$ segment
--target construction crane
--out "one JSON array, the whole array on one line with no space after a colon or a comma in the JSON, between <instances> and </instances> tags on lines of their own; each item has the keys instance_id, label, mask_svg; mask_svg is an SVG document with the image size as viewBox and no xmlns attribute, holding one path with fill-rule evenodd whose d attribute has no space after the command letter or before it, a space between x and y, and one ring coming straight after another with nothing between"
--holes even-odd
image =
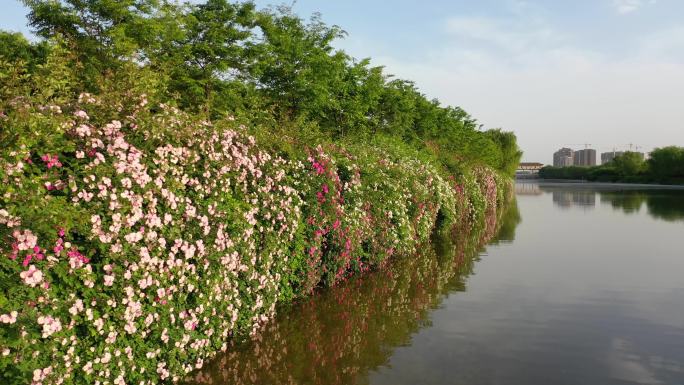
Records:
<instances>
[{"instance_id":1,"label":"construction crane","mask_svg":"<svg viewBox=\"0 0 684 385\"><path fill-rule=\"evenodd\" d=\"M641 148L642 148L641 146L633 144L634 143L628 143L630 144L626 144L628 145L630 149L629 151L631 152L633 148L637 151Z\"/></svg>"},{"instance_id":2,"label":"construction crane","mask_svg":"<svg viewBox=\"0 0 684 385\"><path fill-rule=\"evenodd\" d=\"M593 144L586 143L583 143L579 144L563 144L566 146L583 146L581 145L585 146L585 149L587 149Z\"/></svg>"}]
</instances>

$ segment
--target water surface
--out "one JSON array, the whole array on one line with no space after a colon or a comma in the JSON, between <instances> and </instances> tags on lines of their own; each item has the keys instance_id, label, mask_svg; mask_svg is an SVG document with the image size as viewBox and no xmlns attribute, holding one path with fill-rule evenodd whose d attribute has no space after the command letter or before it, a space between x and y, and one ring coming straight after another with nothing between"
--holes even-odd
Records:
<instances>
[{"instance_id":1,"label":"water surface","mask_svg":"<svg viewBox=\"0 0 684 385\"><path fill-rule=\"evenodd\" d=\"M483 228L461 233L454 242L439 241L414 257L402 259L385 271L370 274L283 310L253 341L236 345L190 379L190 383L223 384L586 384L684 384L684 191L596 188L589 185L550 185L527 183L517 185L517 201L497 220L491 215Z\"/></svg>"}]
</instances>

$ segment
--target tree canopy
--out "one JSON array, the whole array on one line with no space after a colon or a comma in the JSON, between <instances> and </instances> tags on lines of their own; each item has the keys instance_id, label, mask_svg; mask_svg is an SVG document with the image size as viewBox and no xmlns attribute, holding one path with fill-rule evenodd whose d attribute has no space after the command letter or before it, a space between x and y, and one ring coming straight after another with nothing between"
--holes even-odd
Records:
<instances>
[{"instance_id":1,"label":"tree canopy","mask_svg":"<svg viewBox=\"0 0 684 385\"><path fill-rule=\"evenodd\" d=\"M379 136L389 136L435 155L450 172L458 173L472 164L485 164L512 176L521 156L514 134L500 130L481 131L476 121L459 107L443 106L439 101L427 98L413 82L396 78L379 66L372 65L370 59L357 59L334 47L334 42L345 37L347 33L339 26L325 24L317 13L307 21L296 15L286 6L258 9L253 2L233 2L222 0L180 4L165 0L23 0L30 10L29 20L36 33L46 39L39 43L29 43L18 36L5 34L0 37L0 44L18 52L10 56L32 63L41 61L49 45L59 40L72 54L73 65L79 69L78 91L100 91L103 76L116 77L122 71L133 71L131 64L155 73L158 92L185 110L204 113L212 119L228 115L249 117L250 121L265 125L296 127L319 132L321 137L331 140L364 140Z\"/></svg>"}]
</instances>

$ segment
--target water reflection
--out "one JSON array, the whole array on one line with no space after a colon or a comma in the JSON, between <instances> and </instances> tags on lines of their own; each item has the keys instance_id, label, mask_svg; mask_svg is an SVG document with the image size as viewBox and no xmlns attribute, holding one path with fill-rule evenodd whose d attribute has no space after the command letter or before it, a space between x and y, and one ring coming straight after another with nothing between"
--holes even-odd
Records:
<instances>
[{"instance_id":1,"label":"water reflection","mask_svg":"<svg viewBox=\"0 0 684 385\"><path fill-rule=\"evenodd\" d=\"M389 362L370 374L369 383L376 385L441 384L486 385L563 385L586 384L618 385L655 384L684 384L684 281L681 277L684 263L678 243L682 234L680 225L654 220L657 216L648 210L646 202L665 202L664 196L684 201L684 192L645 191L644 209L626 214L610 205L609 196L631 208L634 196L591 186L567 186L546 189L543 195L519 194L519 208L525 220L516 230L516 242L504 247L488 247L488 255L476 264L477 274L468 279L468 291L444 299L442 308L430 314L432 326L421 330L412 337L410 346L396 348ZM591 210L568 210L552 200L553 191L588 191L605 198ZM667 218L675 217L674 212L668 212Z\"/></svg>"},{"instance_id":2,"label":"water reflection","mask_svg":"<svg viewBox=\"0 0 684 385\"><path fill-rule=\"evenodd\" d=\"M684 221L684 199L681 191L674 191L664 190L662 191L644 191L600 192L601 198L601 202L611 205L615 209L621 210L626 213L631 213L640 211L645 204L648 214L655 218L671 222Z\"/></svg>"},{"instance_id":3,"label":"water reflection","mask_svg":"<svg viewBox=\"0 0 684 385\"><path fill-rule=\"evenodd\" d=\"M612 186L581 185L539 186L518 187L518 202L502 213L499 222L491 215L479 230L460 234L455 243L436 242L417 256L399 260L386 270L357 279L280 312L277 320L267 325L255 341L233 346L204 370L189 378L190 384L372 384L376 385L443 384L467 385L684 384L684 262L680 247L684 214L684 191L638 190ZM592 210L568 209L558 202L585 207L594 195ZM479 258L487 241L486 257Z\"/></svg>"},{"instance_id":4,"label":"water reflection","mask_svg":"<svg viewBox=\"0 0 684 385\"><path fill-rule=\"evenodd\" d=\"M639 212L645 206L648 214L652 217L672 222L679 221L684 221L684 202L682 190L676 189L661 189L624 186L613 187L607 184L596 185L588 184L523 182L516 185L516 194L523 195L551 194L553 203L560 208L580 207L578 208L589 209L596 207L597 194L601 204L610 206L627 214Z\"/></svg>"},{"instance_id":5,"label":"water reflection","mask_svg":"<svg viewBox=\"0 0 684 385\"><path fill-rule=\"evenodd\" d=\"M503 222L490 214L481 229L460 232L455 241L437 240L416 257L400 259L385 270L371 274L315 296L305 302L293 305L291 309L281 309L276 319L264 327L255 340L229 347L228 352L214 360L209 367L195 374L188 380L190 384L350 384L367 381L369 372L388 362L395 348L409 344L413 333L430 324L428 313L439 306L448 293L465 290L465 279L471 275L479 253L487 242L494 238L498 241L511 241L515 235L515 228L521 219L514 201L503 215Z\"/></svg>"},{"instance_id":6,"label":"water reflection","mask_svg":"<svg viewBox=\"0 0 684 385\"><path fill-rule=\"evenodd\" d=\"M577 206L585 208L593 208L596 204L596 193L593 191L584 191L580 190L574 191L552 191L553 202L560 207L567 208L574 206Z\"/></svg>"},{"instance_id":7,"label":"water reflection","mask_svg":"<svg viewBox=\"0 0 684 385\"><path fill-rule=\"evenodd\" d=\"M521 180L515 182L515 191L516 195L539 195L544 194L540 187L538 182L532 181L519 181Z\"/></svg>"},{"instance_id":8,"label":"water reflection","mask_svg":"<svg viewBox=\"0 0 684 385\"><path fill-rule=\"evenodd\" d=\"M640 211L643 204L646 199L646 193L639 191L608 191L600 193L600 200L601 204L608 205L627 214L637 213Z\"/></svg>"},{"instance_id":9,"label":"water reflection","mask_svg":"<svg viewBox=\"0 0 684 385\"><path fill-rule=\"evenodd\" d=\"M537 195L547 193L551 193L554 204L562 208L570 208L575 206L587 209L595 208L596 202L596 190L579 185L569 189L567 184L559 184L531 182L518 182L516 185L516 193L519 195Z\"/></svg>"},{"instance_id":10,"label":"water reflection","mask_svg":"<svg viewBox=\"0 0 684 385\"><path fill-rule=\"evenodd\" d=\"M402 349L393 356L389 363L371 376L370 382L377 385L429 384L480 385L500 384L513 385L546 385L603 384L607 385L666 384L682 384L684 355L681 327L668 326L634 315L631 302L615 300L614 295L575 303L550 302L539 298L539 293L509 286L508 293L496 293L499 298L494 303L485 300L471 305L466 301L457 300L432 319L435 326L412 340L412 345Z\"/></svg>"},{"instance_id":11,"label":"water reflection","mask_svg":"<svg viewBox=\"0 0 684 385\"><path fill-rule=\"evenodd\" d=\"M495 237L489 242L494 244L503 243L512 243L515 239L516 229L522 221L522 218L516 201L514 201L504 209L502 214L498 221L499 227Z\"/></svg>"}]
</instances>

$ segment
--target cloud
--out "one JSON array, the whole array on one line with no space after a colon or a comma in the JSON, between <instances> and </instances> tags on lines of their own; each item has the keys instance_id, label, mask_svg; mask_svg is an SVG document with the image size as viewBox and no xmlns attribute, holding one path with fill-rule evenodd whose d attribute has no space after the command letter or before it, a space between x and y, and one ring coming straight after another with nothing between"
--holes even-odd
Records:
<instances>
[{"instance_id":1,"label":"cloud","mask_svg":"<svg viewBox=\"0 0 684 385\"><path fill-rule=\"evenodd\" d=\"M488 18L478 17L448 18L444 25L445 36L438 47L413 60L388 56L375 58L374 63L386 65L388 71L400 77L415 80L422 91L446 104L461 106L487 127L500 127L515 131L526 154L524 160L549 162L555 148L571 143L592 143L598 151L608 151L615 147L622 150L629 142L637 144L647 151L654 147L672 144L684 145L684 111L679 102L684 99L684 57L671 53L673 47L684 47L684 28L669 28L643 35L634 42L635 49L621 56L576 45L574 39L539 19L527 18Z\"/></svg>"},{"instance_id":2,"label":"cloud","mask_svg":"<svg viewBox=\"0 0 684 385\"><path fill-rule=\"evenodd\" d=\"M617 12L621 14L627 14L636 11L642 7L646 3L650 4L654 4L657 0L651 0L647 1L641 0L613 0L613 5Z\"/></svg>"},{"instance_id":3,"label":"cloud","mask_svg":"<svg viewBox=\"0 0 684 385\"><path fill-rule=\"evenodd\" d=\"M684 25L678 25L680 26L665 27L658 31L641 36L638 41L640 55L646 57L663 61L675 61L684 62Z\"/></svg>"},{"instance_id":4,"label":"cloud","mask_svg":"<svg viewBox=\"0 0 684 385\"><path fill-rule=\"evenodd\" d=\"M480 47L484 44L509 51L516 52L527 50L534 45L551 46L559 44L562 40L562 36L546 26L530 24L531 20L525 22L479 17L454 17L447 20L445 29L451 35L463 43L468 44L472 43Z\"/></svg>"}]
</instances>

